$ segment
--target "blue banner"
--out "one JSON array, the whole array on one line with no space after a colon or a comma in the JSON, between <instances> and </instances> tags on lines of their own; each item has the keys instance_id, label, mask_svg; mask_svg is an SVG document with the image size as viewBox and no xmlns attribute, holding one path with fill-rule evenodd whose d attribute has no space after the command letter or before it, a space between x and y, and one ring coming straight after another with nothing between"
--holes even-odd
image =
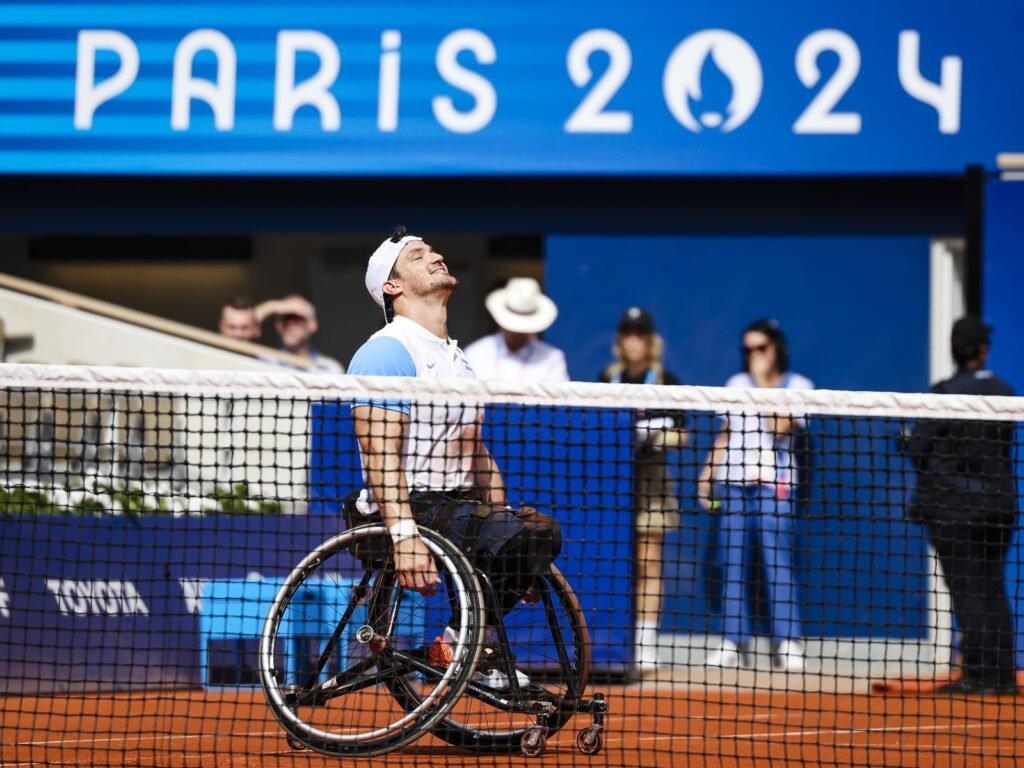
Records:
<instances>
[{"instance_id":1,"label":"blue banner","mask_svg":"<svg viewBox=\"0 0 1024 768\"><path fill-rule=\"evenodd\" d=\"M145 518L12 517L4 520L0 548L0 695L185 687L214 683L255 684L255 656L245 660L251 668L238 670L239 659L219 660L216 640L231 635L248 641L252 652L274 594L291 568L313 548L345 527L340 517L324 515L296 516L215 515L203 518ZM591 508L566 521L567 543L559 563L578 591L591 633L594 670L623 673L632 663L628 624L631 587L627 509L621 539L610 537L587 543L582 527L584 516L594 517Z\"/></svg>"},{"instance_id":2,"label":"blue banner","mask_svg":"<svg viewBox=\"0 0 1024 768\"><path fill-rule=\"evenodd\" d=\"M655 0L627 3L522 0L518 3L308 2L298 5L252 0L160 3L122 2L0 3L0 173L172 174L400 176L500 175L914 174L959 173L970 163L993 166L997 152L1019 149L1024 129L1024 107L1016 97L1024 84L1024 49L1015 39L1024 19L1024 8L1012 2L969 4L909 0L899 3L684 3Z\"/></svg>"},{"instance_id":3,"label":"blue banner","mask_svg":"<svg viewBox=\"0 0 1024 768\"><path fill-rule=\"evenodd\" d=\"M317 545L344 528L340 499L361 485L349 410L345 405L326 403L315 406L310 458L310 515L212 513L202 516L153 515L144 517L8 516L0 522L0 694L190 687L205 683L255 684L252 670L239 673L236 654L226 661L218 655L217 640L242 635L254 643L275 592L292 567ZM557 409L528 406L490 406L484 436L495 451L512 504L537 506L560 521L564 543L557 564L574 586L589 627L593 669L606 673L626 673L632 664L633 542L632 477L632 412L619 409Z\"/></svg>"}]
</instances>

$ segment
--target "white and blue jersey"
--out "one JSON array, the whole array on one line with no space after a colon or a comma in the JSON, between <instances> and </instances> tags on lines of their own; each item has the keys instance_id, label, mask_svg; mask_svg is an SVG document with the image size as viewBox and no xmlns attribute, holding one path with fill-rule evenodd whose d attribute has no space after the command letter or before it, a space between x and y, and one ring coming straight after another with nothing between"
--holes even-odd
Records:
<instances>
[{"instance_id":1,"label":"white and blue jersey","mask_svg":"<svg viewBox=\"0 0 1024 768\"><path fill-rule=\"evenodd\" d=\"M453 403L414 402L389 399L361 398L352 403L354 407L369 405L408 414L409 422L403 442L401 461L410 491L440 491L466 489L474 484L473 463L482 411L478 406ZM393 321L372 336L355 353L348 368L348 374L366 376L401 376L427 378L476 378L456 340L437 337L416 322L397 315Z\"/></svg>"},{"instance_id":2,"label":"white and blue jersey","mask_svg":"<svg viewBox=\"0 0 1024 768\"><path fill-rule=\"evenodd\" d=\"M729 434L726 461L715 468L715 481L739 484L793 484L796 467L792 455L792 435L777 435L771 431L763 416L756 413L728 413ZM780 388L810 390L815 386L808 378L796 373L785 373ZM728 380L725 387L755 388L756 384L748 373L738 373ZM795 429L804 429L806 419L795 415L793 421Z\"/></svg>"}]
</instances>

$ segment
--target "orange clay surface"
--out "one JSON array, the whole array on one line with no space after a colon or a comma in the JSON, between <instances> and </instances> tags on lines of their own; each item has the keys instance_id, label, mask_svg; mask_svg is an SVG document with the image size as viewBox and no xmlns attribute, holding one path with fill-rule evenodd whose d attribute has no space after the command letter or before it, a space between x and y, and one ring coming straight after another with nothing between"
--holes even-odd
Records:
<instances>
[{"instance_id":1,"label":"orange clay surface","mask_svg":"<svg viewBox=\"0 0 1024 768\"><path fill-rule=\"evenodd\" d=\"M0 765L9 768L28 766L156 766L179 767L372 765L389 767L542 765L603 766L769 766L776 768L827 766L949 766L958 768L1024 765L1024 696L951 699L947 697L723 690L719 688L679 688L638 684L604 687L610 706L604 750L595 756L580 755L575 746L576 732L587 724L582 714L549 740L544 756L530 760L520 755L476 755L458 750L427 736L402 751L371 759L343 759L290 750L259 691L166 691L132 694L29 697L9 696L0 700Z\"/></svg>"}]
</instances>

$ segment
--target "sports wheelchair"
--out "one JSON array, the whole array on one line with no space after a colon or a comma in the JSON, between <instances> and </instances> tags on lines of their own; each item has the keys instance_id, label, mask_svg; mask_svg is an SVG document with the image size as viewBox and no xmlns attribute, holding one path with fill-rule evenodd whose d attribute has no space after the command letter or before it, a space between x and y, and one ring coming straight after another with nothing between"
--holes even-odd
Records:
<instances>
[{"instance_id":1,"label":"sports wheelchair","mask_svg":"<svg viewBox=\"0 0 1024 768\"><path fill-rule=\"evenodd\" d=\"M448 538L421 526L421 538L433 556L442 582L432 598L400 587L393 567L390 538L382 523L355 526L325 541L298 564L281 586L265 620L259 647L259 677L270 706L293 749L307 749L334 756L374 756L400 749L428 733L459 748L482 753L520 752L529 757L542 755L549 737L567 725L577 712L589 716L590 724L578 732L575 745L585 754L596 754L602 748L607 702L599 692L585 698L590 662L589 636L583 613L567 580L554 566L534 584L537 602L520 602L491 632L485 632L485 607L498 604L490 582ZM457 641L444 643L441 638L449 621L457 628ZM486 672L500 670L503 687L488 686ZM529 675L529 682L521 686L517 668Z\"/></svg>"}]
</instances>

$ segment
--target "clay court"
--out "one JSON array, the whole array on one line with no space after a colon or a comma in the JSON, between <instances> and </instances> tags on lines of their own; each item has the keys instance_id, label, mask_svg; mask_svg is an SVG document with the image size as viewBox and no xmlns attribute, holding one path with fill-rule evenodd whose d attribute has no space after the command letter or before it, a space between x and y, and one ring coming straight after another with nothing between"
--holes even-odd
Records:
<instances>
[{"instance_id":1,"label":"clay court","mask_svg":"<svg viewBox=\"0 0 1024 768\"><path fill-rule=\"evenodd\" d=\"M606 688L611 709L604 751L590 758L576 751L574 722L549 740L546 754L534 762L545 765L684 766L718 767L769 764L778 768L827 766L918 766L951 767L1024 765L1017 746L1024 737L1024 697L961 698L881 695L867 692L750 691L712 687L691 688L646 681L642 684ZM36 766L150 766L163 768L249 766L275 767L364 763L370 761L332 758L290 749L258 690L221 692L163 691L138 694L5 698L0 706L0 724L5 734L1 762L5 768ZM372 761L396 767L432 765L473 766L529 763L522 755L472 755L426 737L407 749Z\"/></svg>"}]
</instances>

